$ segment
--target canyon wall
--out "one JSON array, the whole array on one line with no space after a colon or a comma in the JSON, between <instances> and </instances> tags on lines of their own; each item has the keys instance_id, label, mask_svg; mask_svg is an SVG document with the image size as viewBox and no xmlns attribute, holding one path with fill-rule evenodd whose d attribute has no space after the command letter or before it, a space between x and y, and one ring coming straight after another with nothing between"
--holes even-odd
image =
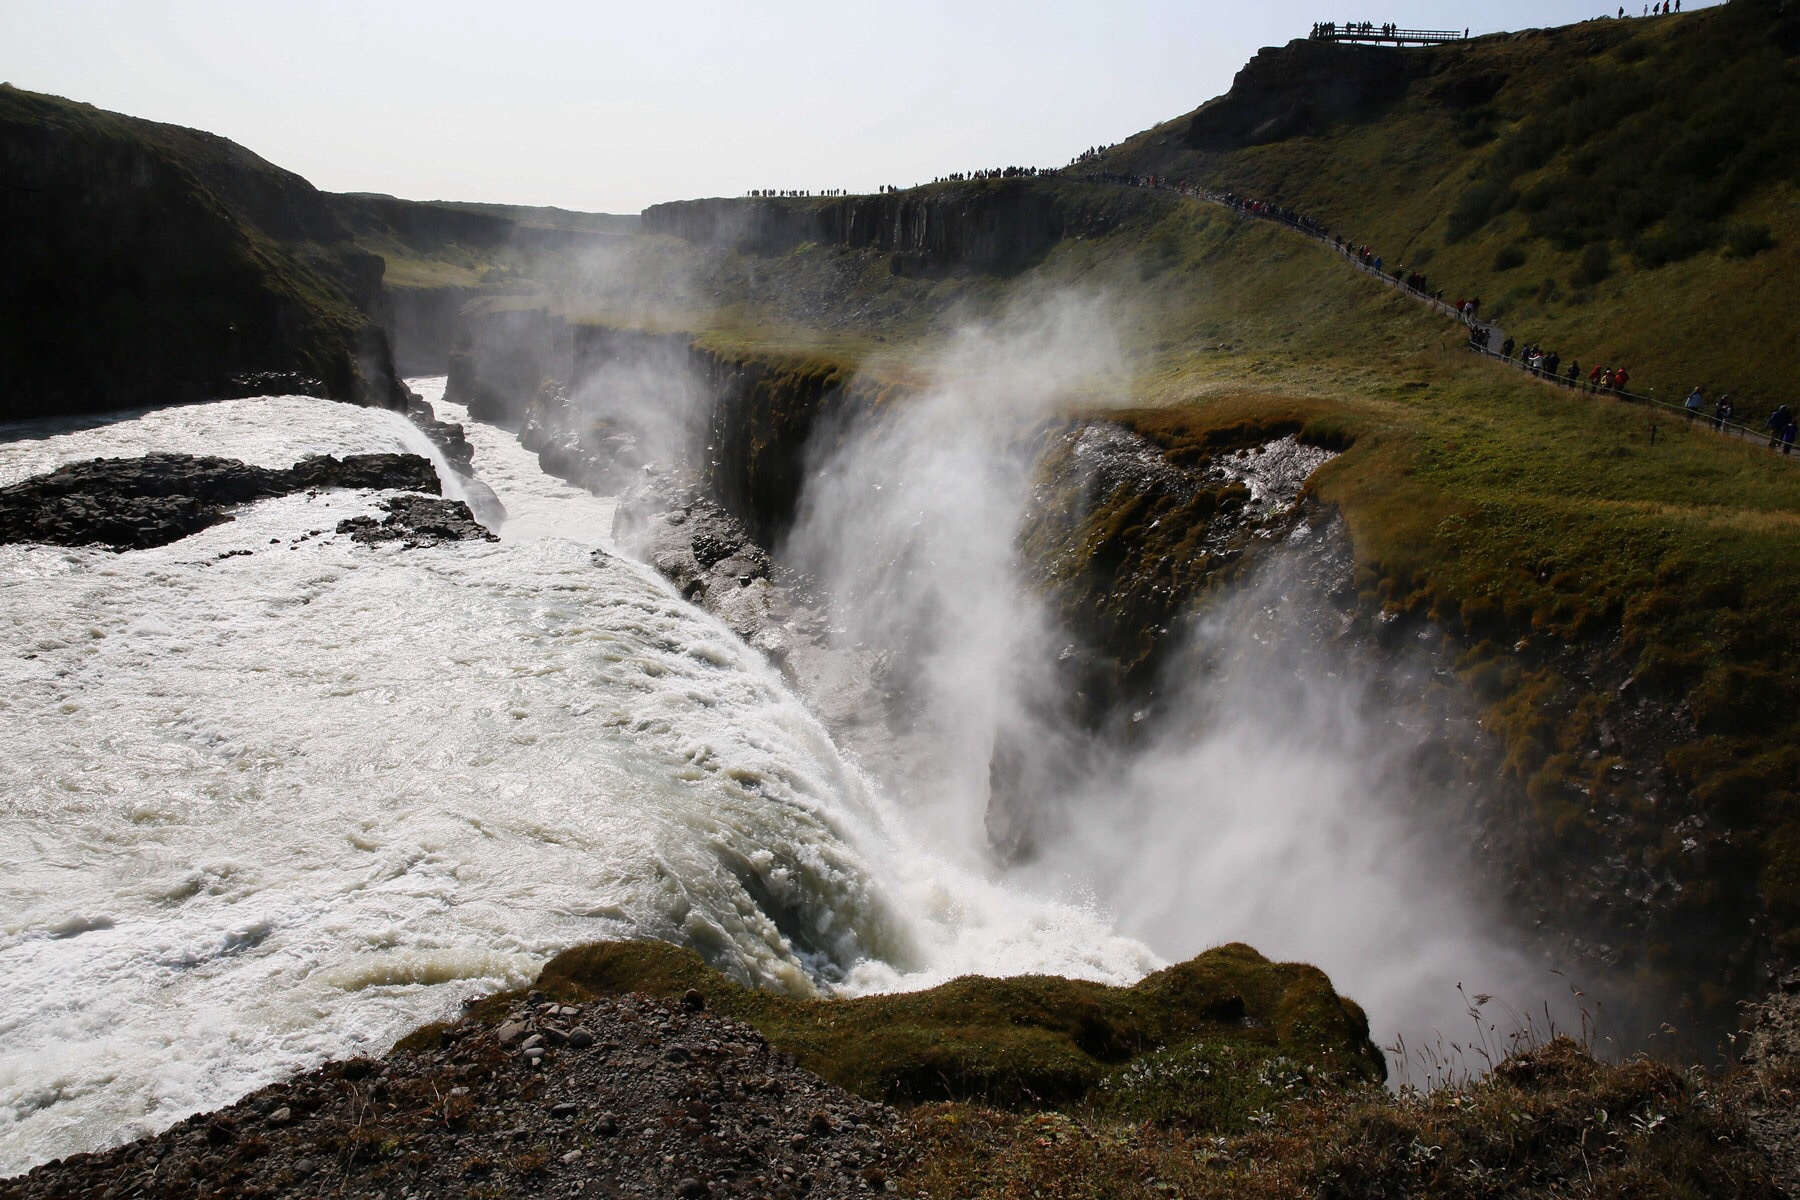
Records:
<instances>
[{"instance_id":1,"label":"canyon wall","mask_svg":"<svg viewBox=\"0 0 1800 1200\"><path fill-rule=\"evenodd\" d=\"M15 234L0 287L0 305L10 316L0 327L0 420L224 396L301 391L394 408L404 403L380 317L383 259L357 250L319 192L304 180L215 135L126 117L56 98L0 86L0 220Z\"/></svg>"},{"instance_id":2,"label":"canyon wall","mask_svg":"<svg viewBox=\"0 0 1800 1200\"><path fill-rule=\"evenodd\" d=\"M651 206L642 215L642 230L761 255L778 255L805 244L840 246L891 254L894 273L929 275L953 271L1006 274L1029 268L1061 240L1101 233L1164 199L1120 189L1062 180L1014 178L917 188L898 193L830 198L761 198L692 200Z\"/></svg>"}]
</instances>

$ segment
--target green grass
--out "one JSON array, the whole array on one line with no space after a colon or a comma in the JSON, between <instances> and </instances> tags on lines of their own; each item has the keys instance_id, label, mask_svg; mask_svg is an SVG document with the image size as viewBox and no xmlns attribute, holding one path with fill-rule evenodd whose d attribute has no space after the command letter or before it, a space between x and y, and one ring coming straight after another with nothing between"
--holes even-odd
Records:
<instances>
[{"instance_id":1,"label":"green grass","mask_svg":"<svg viewBox=\"0 0 1800 1200\"><path fill-rule=\"evenodd\" d=\"M1122 142L1107 158L1108 166L1184 177L1288 203L1325 221L1335 232L1374 246L1388 262L1423 269L1452 298L1480 295L1489 314L1522 340L1538 340L1588 364L1628 365L1639 383L1671 398L1699 382L1749 398L1758 421L1800 383L1789 349L1795 332L1788 293L1800 262L1800 205L1795 202L1794 116L1800 83L1793 22L1772 3L1744 0L1662 20L1587 23L1529 34L1391 54L1421 71L1405 96L1370 121L1346 121L1319 134L1222 152L1186 150L1184 118ZM1593 246L1604 246L1611 267L1603 280L1591 269ZM1501 267L1501 251L1524 255L1523 268Z\"/></svg>"}]
</instances>

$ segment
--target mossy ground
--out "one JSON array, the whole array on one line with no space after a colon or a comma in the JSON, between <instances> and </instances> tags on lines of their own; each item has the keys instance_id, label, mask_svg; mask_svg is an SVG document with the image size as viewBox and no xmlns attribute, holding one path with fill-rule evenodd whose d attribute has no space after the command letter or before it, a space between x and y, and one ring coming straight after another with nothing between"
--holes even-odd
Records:
<instances>
[{"instance_id":1,"label":"mossy ground","mask_svg":"<svg viewBox=\"0 0 1800 1200\"><path fill-rule=\"evenodd\" d=\"M1181 1120L1104 1121L946 1105L914 1109L909 1122L924 1148L899 1188L926 1197L1119 1198L1210 1197L1250 1200L1298 1197L1363 1198L1422 1196L1475 1200L1514 1196L1656 1198L1780 1196L1766 1160L1750 1143L1742 1121L1726 1108L1705 1080L1642 1061L1615 1067L1598 1064L1573 1042L1563 1039L1521 1051L1485 1080L1422 1094L1284 1086L1284 1098L1257 1112L1246 1130L1225 1136L1198 1131Z\"/></svg>"},{"instance_id":2,"label":"mossy ground","mask_svg":"<svg viewBox=\"0 0 1800 1200\"><path fill-rule=\"evenodd\" d=\"M754 1025L776 1049L847 1090L903 1108L912 1166L892 1182L900 1194L924 1197L1388 1197L1392 1196L1775 1197L1769 1166L1728 1095L1706 1078L1642 1060L1606 1066L1568 1038L1516 1046L1486 1078L1445 1081L1429 1092L1384 1089L1360 1011L1311 967L1271 963L1245 946L1223 946L1123 989L1056 978L960 979L924 992L848 999L800 999L740 987L684 949L649 942L596 944L565 952L546 966L535 987L567 1003L634 992L672 999L699 992L707 1009ZM502 1021L517 997L503 994L476 1005L476 1018ZM401 1044L402 1050L434 1046L440 1027L426 1027Z\"/></svg>"},{"instance_id":3,"label":"mossy ground","mask_svg":"<svg viewBox=\"0 0 1800 1200\"><path fill-rule=\"evenodd\" d=\"M943 1099L1025 1110L1055 1109L1135 1118L1177 1114L1205 1129L1235 1129L1290 1075L1332 1085L1379 1080L1385 1071L1360 1008L1337 995L1315 967L1270 962L1246 946L1223 946L1124 988L1054 977L962 978L922 992L828 999L799 998L743 987L708 967L691 951L654 942L596 944L564 952L545 966L536 986L554 999L642 993L679 998L692 988L704 994L708 1009L754 1024L773 1044L828 1080L871 1099L907 1104Z\"/></svg>"}]
</instances>

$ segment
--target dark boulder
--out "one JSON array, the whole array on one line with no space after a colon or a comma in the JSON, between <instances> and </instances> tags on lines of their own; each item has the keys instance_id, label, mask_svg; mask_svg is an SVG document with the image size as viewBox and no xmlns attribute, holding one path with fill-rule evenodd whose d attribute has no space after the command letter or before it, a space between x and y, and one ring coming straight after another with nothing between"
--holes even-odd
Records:
<instances>
[{"instance_id":1,"label":"dark boulder","mask_svg":"<svg viewBox=\"0 0 1800 1200\"><path fill-rule=\"evenodd\" d=\"M401 542L407 549L468 540L499 541L498 537L477 521L465 502L413 495L401 495L384 500L381 507L389 514L380 520L364 514L340 522L335 532L351 535L352 540L369 545L386 542Z\"/></svg>"},{"instance_id":2,"label":"dark boulder","mask_svg":"<svg viewBox=\"0 0 1800 1200\"><path fill-rule=\"evenodd\" d=\"M379 454L312 457L286 469L258 467L233 459L156 452L134 459L94 459L69 465L0 489L0 544L30 542L72 546L101 545L120 551L161 546L232 518L229 508L261 499L324 488L392 489L439 494L442 488L431 462L414 454Z\"/></svg>"}]
</instances>

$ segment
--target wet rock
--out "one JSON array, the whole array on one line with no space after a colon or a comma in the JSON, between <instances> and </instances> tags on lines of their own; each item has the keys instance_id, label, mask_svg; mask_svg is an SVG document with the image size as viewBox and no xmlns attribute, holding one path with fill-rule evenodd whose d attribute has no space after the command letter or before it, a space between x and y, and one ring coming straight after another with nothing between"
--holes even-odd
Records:
<instances>
[{"instance_id":1,"label":"wet rock","mask_svg":"<svg viewBox=\"0 0 1800 1200\"><path fill-rule=\"evenodd\" d=\"M380 520L366 514L339 522L336 532L349 535L354 541L364 544L399 542L406 548L427 547L468 540L499 541L498 536L477 521L466 502L402 495L383 500L382 507L388 515Z\"/></svg>"},{"instance_id":2,"label":"wet rock","mask_svg":"<svg viewBox=\"0 0 1800 1200\"><path fill-rule=\"evenodd\" d=\"M439 494L442 488L430 461L413 454L380 454L309 458L287 469L262 468L227 458L156 452L132 459L94 459L69 465L0 489L0 543L29 542L71 546L100 545L119 551L161 546L232 518L230 508L257 500L323 488L391 489Z\"/></svg>"},{"instance_id":3,"label":"wet rock","mask_svg":"<svg viewBox=\"0 0 1800 1200\"><path fill-rule=\"evenodd\" d=\"M426 435L444 456L447 462L461 474L473 476L474 472L473 461L474 451L461 424L439 420L431 404L415 394L408 393L406 414L410 421Z\"/></svg>"},{"instance_id":4,"label":"wet rock","mask_svg":"<svg viewBox=\"0 0 1800 1200\"><path fill-rule=\"evenodd\" d=\"M326 384L318 378L300 372L284 371L258 371L232 374L218 391L220 398L296 395L327 398L332 394Z\"/></svg>"}]
</instances>

